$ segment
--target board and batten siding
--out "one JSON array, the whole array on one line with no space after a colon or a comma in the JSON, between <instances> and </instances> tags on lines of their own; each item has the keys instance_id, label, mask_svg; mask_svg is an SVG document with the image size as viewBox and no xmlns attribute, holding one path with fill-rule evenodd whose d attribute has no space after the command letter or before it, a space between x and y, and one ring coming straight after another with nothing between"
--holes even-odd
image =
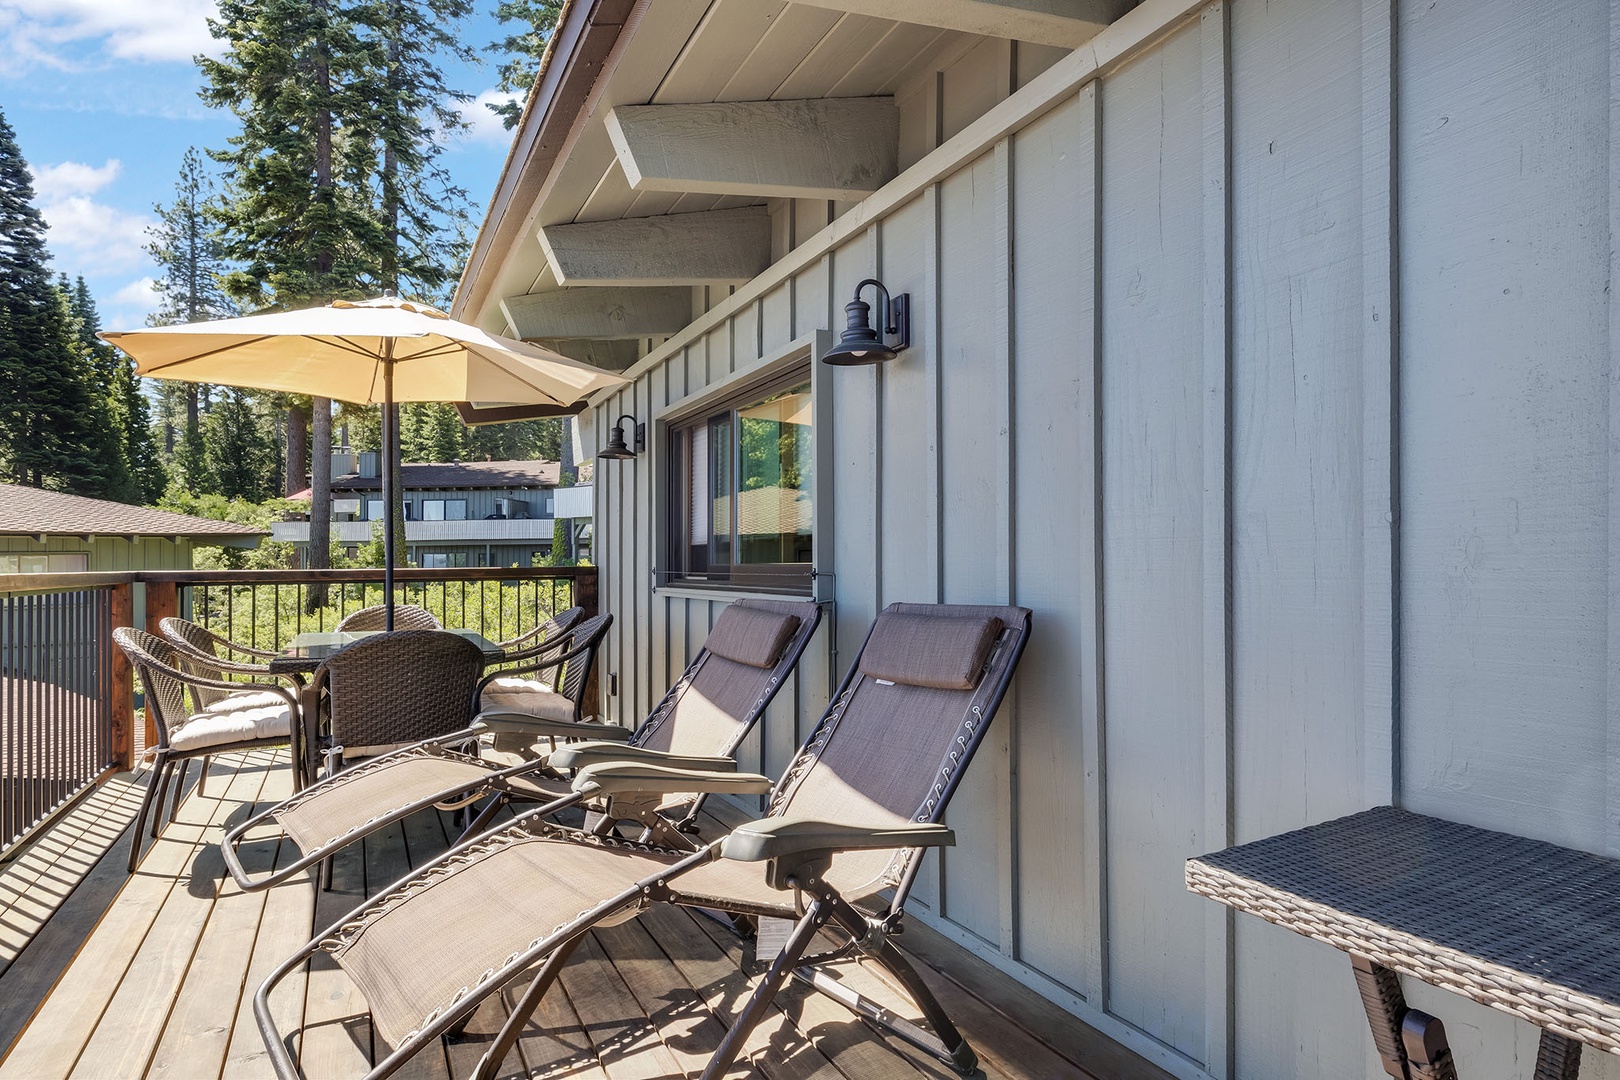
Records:
<instances>
[{"instance_id":1,"label":"board and batten siding","mask_svg":"<svg viewBox=\"0 0 1620 1080\"><path fill-rule=\"evenodd\" d=\"M1620 16L1601 0L1363 0L1336 4L1148 0L1084 50L1005 86L988 113L957 126L937 113L968 93L934 95L922 111L946 141L916 149L891 187L836 217L631 370L635 381L593 405L594 438L624 412L645 421L838 328L854 282L872 274L913 297L914 346L891 365L818 372L818 495L833 525L816 543L835 603L804 663L744 752L746 767L778 771L807 731L879 608L895 600L1021 603L1035 609L1034 635L1014 688L948 816L960 843L929 862L913 903L917 916L1178 1075L1251 1078L1380 1077L1344 956L1186 893L1185 857L1392 801L1425 812L1620 856L1620 767L1611 745L1620 701L1620 389L1610 282L1620 218ZM699 646L726 598L654 587L656 511L666 463L655 426L645 456L597 467L595 521L604 608L618 616L606 653L610 718L637 723ZM1462 999L1407 982L1413 1004L1445 1017L1463 1075L1529 1075L1535 1030ZM1589 1052L1581 1076L1620 1078L1620 1060Z\"/></svg>"}]
</instances>

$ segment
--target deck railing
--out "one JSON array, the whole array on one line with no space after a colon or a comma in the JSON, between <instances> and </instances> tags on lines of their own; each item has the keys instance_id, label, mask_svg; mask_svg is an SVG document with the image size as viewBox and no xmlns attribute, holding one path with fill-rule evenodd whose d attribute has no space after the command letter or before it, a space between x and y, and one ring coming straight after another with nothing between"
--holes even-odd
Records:
<instances>
[{"instance_id":1,"label":"deck railing","mask_svg":"<svg viewBox=\"0 0 1620 1080\"><path fill-rule=\"evenodd\" d=\"M119 746L115 729L114 658L110 635L113 626L129 620L129 584L88 581L33 590L9 586L0 591L0 853L4 853L56 810L104 776L128 752ZM123 729L127 734L132 707L126 699L122 712ZM103 575L73 575L97 580ZM50 575L53 583L67 575Z\"/></svg>"},{"instance_id":2,"label":"deck railing","mask_svg":"<svg viewBox=\"0 0 1620 1080\"><path fill-rule=\"evenodd\" d=\"M87 789L120 768L132 768L139 746L156 741L154 722L149 713L140 732L134 719L135 683L130 666L110 642L113 627L136 624L137 607L144 606L144 627L155 634L161 618L183 614L233 641L263 649L279 649L299 632L332 629L347 613L383 602L383 572L379 568L323 571L168 571L0 575L0 860ZM475 630L494 641L525 633L556 612L577 605L595 614L597 571L590 567L402 569L396 571L396 602L424 605L446 626Z\"/></svg>"}]
</instances>

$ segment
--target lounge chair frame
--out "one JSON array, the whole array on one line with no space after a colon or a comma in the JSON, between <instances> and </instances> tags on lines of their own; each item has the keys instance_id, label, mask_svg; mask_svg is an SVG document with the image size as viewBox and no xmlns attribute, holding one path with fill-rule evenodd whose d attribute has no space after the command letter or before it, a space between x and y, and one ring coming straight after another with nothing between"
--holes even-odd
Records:
<instances>
[{"instance_id":1,"label":"lounge chair frame","mask_svg":"<svg viewBox=\"0 0 1620 1080\"><path fill-rule=\"evenodd\" d=\"M234 879L245 891L266 888L292 877L358 839L431 807L454 808L488 796L494 796L464 832L463 840L478 835L500 809L514 801L533 801L532 791L511 781L547 768L545 761L528 761L486 772L475 785L445 790L386 811L262 878L249 878L237 853L245 835L297 801L318 796L319 792L416 755L449 758L487 769L489 762L458 749L491 730L477 721L467 729L412 745L362 763L249 819L228 833L222 844L225 861ZM718 756L731 757L787 681L817 629L821 613L820 606L805 603L799 626L771 670L762 690ZM643 723L633 732L611 725L581 725L571 732L563 723L548 728L563 737L605 739L618 735L631 748L644 744L672 717L684 691L696 677L710 653L704 647ZM644 806L621 818L601 815L594 824L596 833L604 836L620 820L634 821L644 827L643 843L656 838L669 846L685 849L694 847L686 835L708 795L700 792L683 817L673 822ZM591 661L613 618L607 614L597 629L576 625L572 634L586 633L586 639L574 645L571 637L554 642L572 647L536 667L545 669L579 656ZM543 804L534 814L544 818L584 803L589 796L576 792ZM589 662L579 666L588 674Z\"/></svg>"},{"instance_id":2,"label":"lounge chair frame","mask_svg":"<svg viewBox=\"0 0 1620 1080\"><path fill-rule=\"evenodd\" d=\"M901 930L904 904L915 881L925 847L954 843L948 829L939 828L915 847L903 847L886 876L894 888L893 898L873 915L865 914L817 874L818 857L832 851L811 852L788 866L773 860L767 873L793 890L798 918L789 938L730 1027L703 1074L704 1080L719 1080L729 1069L789 974L966 1076L977 1066L977 1057L916 971L888 939ZM592 929L633 917L655 902L711 909L715 899L684 896L676 883L685 872L722 857L725 839L711 843L591 907L485 975L375 1065L365 1080L390 1077L426 1045L462 1029L486 997L541 964L473 1074L474 1080L493 1080L542 998L560 974L572 952ZM301 1076L272 1015L269 998L276 985L320 951L336 952L362 931L368 921L455 871L459 865L535 835L667 857L675 853L661 847L564 828L544 821L549 806L521 815L493 832L462 842L349 913L275 969L254 995L254 1014L278 1077ZM923 828L937 826L1006 693L1029 634L1030 612L1020 610L1021 621L1003 626L933 786L914 820ZM825 976L818 968L859 951L899 979L921 1011L931 1031L896 1016ZM772 792L766 821L789 805L795 789L835 733L862 673L853 664L832 703ZM804 955L815 934L832 922L850 936L849 944L817 957ZM782 909L728 902L724 909L736 914L781 917Z\"/></svg>"}]
</instances>

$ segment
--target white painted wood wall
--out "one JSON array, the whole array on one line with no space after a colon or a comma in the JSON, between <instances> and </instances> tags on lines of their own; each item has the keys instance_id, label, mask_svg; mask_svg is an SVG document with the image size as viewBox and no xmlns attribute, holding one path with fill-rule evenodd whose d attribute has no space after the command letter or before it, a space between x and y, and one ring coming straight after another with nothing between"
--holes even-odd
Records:
<instances>
[{"instance_id":1,"label":"white painted wood wall","mask_svg":"<svg viewBox=\"0 0 1620 1080\"><path fill-rule=\"evenodd\" d=\"M1021 78L1016 46L989 44L902 101L905 173L885 195L793 234L814 208L777 208L784 261L644 359L634 384L595 409L597 433L626 411L641 419L841 319L853 283L871 274L914 297L914 348L887 368L833 371L830 457L838 655L814 648L744 755L770 773L783 767L878 608L892 601L1018 602L1035 608L1035 633L1015 688L949 816L961 842L924 877L916 910L960 941L1180 1075L1261 1078L1380 1076L1343 956L1187 894L1181 864L1191 855L1395 800L1413 809L1620 856L1620 764L1610 743L1620 721L1620 323L1608 296L1620 211L1620 19L1603 0L1245 0L1207 6L1149 0L1080 55ZM664 463L655 453L598 469L596 521L606 606L619 616L605 666L620 679L609 710L629 723L642 716L701 641L721 603L653 592L652 499ZM1528 1076L1536 1042L1531 1027L1409 982L1412 1002L1445 1018L1465 1077ZM1620 1077L1620 1061L1589 1053L1583 1077Z\"/></svg>"}]
</instances>

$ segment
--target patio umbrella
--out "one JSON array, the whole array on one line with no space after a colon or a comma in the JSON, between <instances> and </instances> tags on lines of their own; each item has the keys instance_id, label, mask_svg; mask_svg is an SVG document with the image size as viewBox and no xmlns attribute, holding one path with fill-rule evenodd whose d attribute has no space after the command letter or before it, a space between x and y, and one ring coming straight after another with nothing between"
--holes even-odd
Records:
<instances>
[{"instance_id":1,"label":"patio umbrella","mask_svg":"<svg viewBox=\"0 0 1620 1080\"><path fill-rule=\"evenodd\" d=\"M354 302L338 301L323 307L231 319L99 334L135 359L137 374L150 377L288 392L383 406L383 486L386 497L393 498L393 450L398 440L390 406L398 402L484 402L554 406L560 414L595 391L626 382L622 378L533 345L492 334L452 319L437 309L391 297ZM386 626L393 627L394 516L388 514L384 529Z\"/></svg>"}]
</instances>

